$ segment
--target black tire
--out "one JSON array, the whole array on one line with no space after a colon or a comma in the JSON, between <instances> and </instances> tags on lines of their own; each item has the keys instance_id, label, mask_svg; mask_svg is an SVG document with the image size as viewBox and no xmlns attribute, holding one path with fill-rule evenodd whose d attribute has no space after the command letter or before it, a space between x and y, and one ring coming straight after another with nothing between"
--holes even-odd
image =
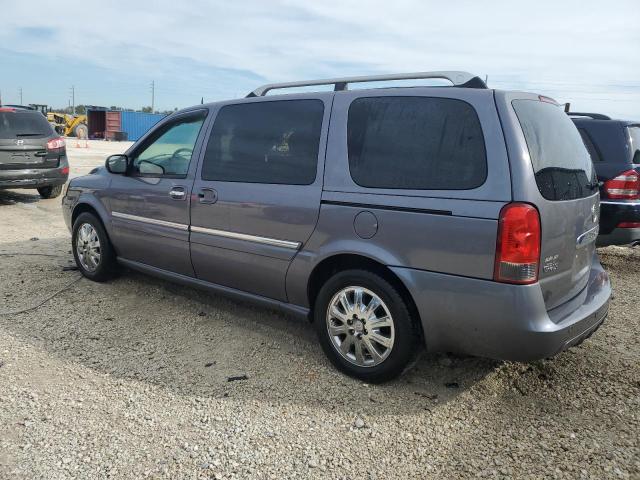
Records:
<instances>
[{"instance_id":1,"label":"black tire","mask_svg":"<svg viewBox=\"0 0 640 480\"><path fill-rule=\"evenodd\" d=\"M40 187L36 189L42 198L49 199L58 197L62 193L63 185L55 185L57 186L52 186Z\"/></svg>"},{"instance_id":2,"label":"black tire","mask_svg":"<svg viewBox=\"0 0 640 480\"><path fill-rule=\"evenodd\" d=\"M325 353L334 366L345 374L369 383L381 383L397 377L406 370L414 359L418 348L420 336L416 321L411 315L411 311L402 296L394 286L376 273L364 270L347 270L336 274L327 281L320 290L316 299L314 311L314 325L321 345ZM337 293L348 286L355 286L362 287L372 292L382 300L392 316L395 336L391 350L387 357L381 363L371 366L359 366L343 357L334 344L328 330L326 317L330 302Z\"/></svg>"},{"instance_id":3,"label":"black tire","mask_svg":"<svg viewBox=\"0 0 640 480\"><path fill-rule=\"evenodd\" d=\"M86 124L82 123L74 127L74 131L73 132L75 137L79 139L87 139L88 137L88 128Z\"/></svg>"},{"instance_id":4,"label":"black tire","mask_svg":"<svg viewBox=\"0 0 640 480\"><path fill-rule=\"evenodd\" d=\"M103 282L112 278L117 274L118 266L115 252L101 221L98 217L88 211L80 214L73 224L72 233L72 251L78 268L82 275L91 280L98 282ZM78 233L80 229L84 224L90 225L94 230L97 235L99 242L100 259L96 267L92 270L86 267L80 259L77 246L78 242Z\"/></svg>"}]
</instances>

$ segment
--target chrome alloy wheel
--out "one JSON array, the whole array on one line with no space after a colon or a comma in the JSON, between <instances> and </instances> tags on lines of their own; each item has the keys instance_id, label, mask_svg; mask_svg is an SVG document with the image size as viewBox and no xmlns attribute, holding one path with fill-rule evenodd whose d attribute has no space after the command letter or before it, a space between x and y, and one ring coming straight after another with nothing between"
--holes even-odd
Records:
<instances>
[{"instance_id":1,"label":"chrome alloy wheel","mask_svg":"<svg viewBox=\"0 0 640 480\"><path fill-rule=\"evenodd\" d=\"M383 301L373 292L365 288L357 286L349 286L336 293L329 303L326 319L327 328L333 346L346 360L360 367L371 367L380 364L388 357L392 350L394 342L394 322L389 310Z\"/></svg>"},{"instance_id":2,"label":"chrome alloy wheel","mask_svg":"<svg viewBox=\"0 0 640 480\"><path fill-rule=\"evenodd\" d=\"M90 272L94 272L98 268L101 257L101 248L99 238L96 230L90 223L83 223L78 229L76 235L76 250L78 259L84 269Z\"/></svg>"}]
</instances>

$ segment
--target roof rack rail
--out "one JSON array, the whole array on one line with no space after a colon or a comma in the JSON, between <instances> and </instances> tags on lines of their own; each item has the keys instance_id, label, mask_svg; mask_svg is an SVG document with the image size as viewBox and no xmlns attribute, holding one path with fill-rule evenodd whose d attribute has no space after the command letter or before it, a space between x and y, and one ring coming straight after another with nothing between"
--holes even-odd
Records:
<instances>
[{"instance_id":1,"label":"roof rack rail","mask_svg":"<svg viewBox=\"0 0 640 480\"><path fill-rule=\"evenodd\" d=\"M566 113L570 116L576 116L587 117L598 120L610 120L612 119L608 116L601 114L596 113L574 112L568 112Z\"/></svg>"},{"instance_id":2,"label":"roof rack rail","mask_svg":"<svg viewBox=\"0 0 640 480\"><path fill-rule=\"evenodd\" d=\"M348 84L353 83L421 79L444 79L450 81L455 87L484 89L488 88L485 82L479 77L467 72L461 71L435 71L431 72L423 72L400 74L349 77L329 79L266 84L257 88L246 96L248 97L265 96L270 90L291 88L320 85L334 85L334 91L342 91L347 90Z\"/></svg>"}]
</instances>

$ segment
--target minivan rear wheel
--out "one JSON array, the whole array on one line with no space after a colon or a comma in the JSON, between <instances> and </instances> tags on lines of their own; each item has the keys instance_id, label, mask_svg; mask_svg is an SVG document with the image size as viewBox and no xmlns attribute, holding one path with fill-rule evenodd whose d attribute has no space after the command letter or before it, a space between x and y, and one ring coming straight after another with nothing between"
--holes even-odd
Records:
<instances>
[{"instance_id":1,"label":"minivan rear wheel","mask_svg":"<svg viewBox=\"0 0 640 480\"><path fill-rule=\"evenodd\" d=\"M418 337L410 311L403 298L393 285L377 274L364 270L349 270L338 273L329 279L321 289L317 297L314 314L314 325L324 352L337 368L348 375L370 383L380 383L396 377L404 371L413 359L418 345Z\"/></svg>"}]
</instances>

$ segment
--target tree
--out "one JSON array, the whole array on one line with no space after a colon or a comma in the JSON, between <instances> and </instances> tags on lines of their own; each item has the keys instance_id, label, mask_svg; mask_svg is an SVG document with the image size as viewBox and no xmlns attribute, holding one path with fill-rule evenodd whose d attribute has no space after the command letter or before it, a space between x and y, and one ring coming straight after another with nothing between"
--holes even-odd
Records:
<instances>
[{"instance_id":1,"label":"tree","mask_svg":"<svg viewBox=\"0 0 640 480\"><path fill-rule=\"evenodd\" d=\"M148 113L152 113L152 108L151 106L147 106L142 108L142 112Z\"/></svg>"}]
</instances>

